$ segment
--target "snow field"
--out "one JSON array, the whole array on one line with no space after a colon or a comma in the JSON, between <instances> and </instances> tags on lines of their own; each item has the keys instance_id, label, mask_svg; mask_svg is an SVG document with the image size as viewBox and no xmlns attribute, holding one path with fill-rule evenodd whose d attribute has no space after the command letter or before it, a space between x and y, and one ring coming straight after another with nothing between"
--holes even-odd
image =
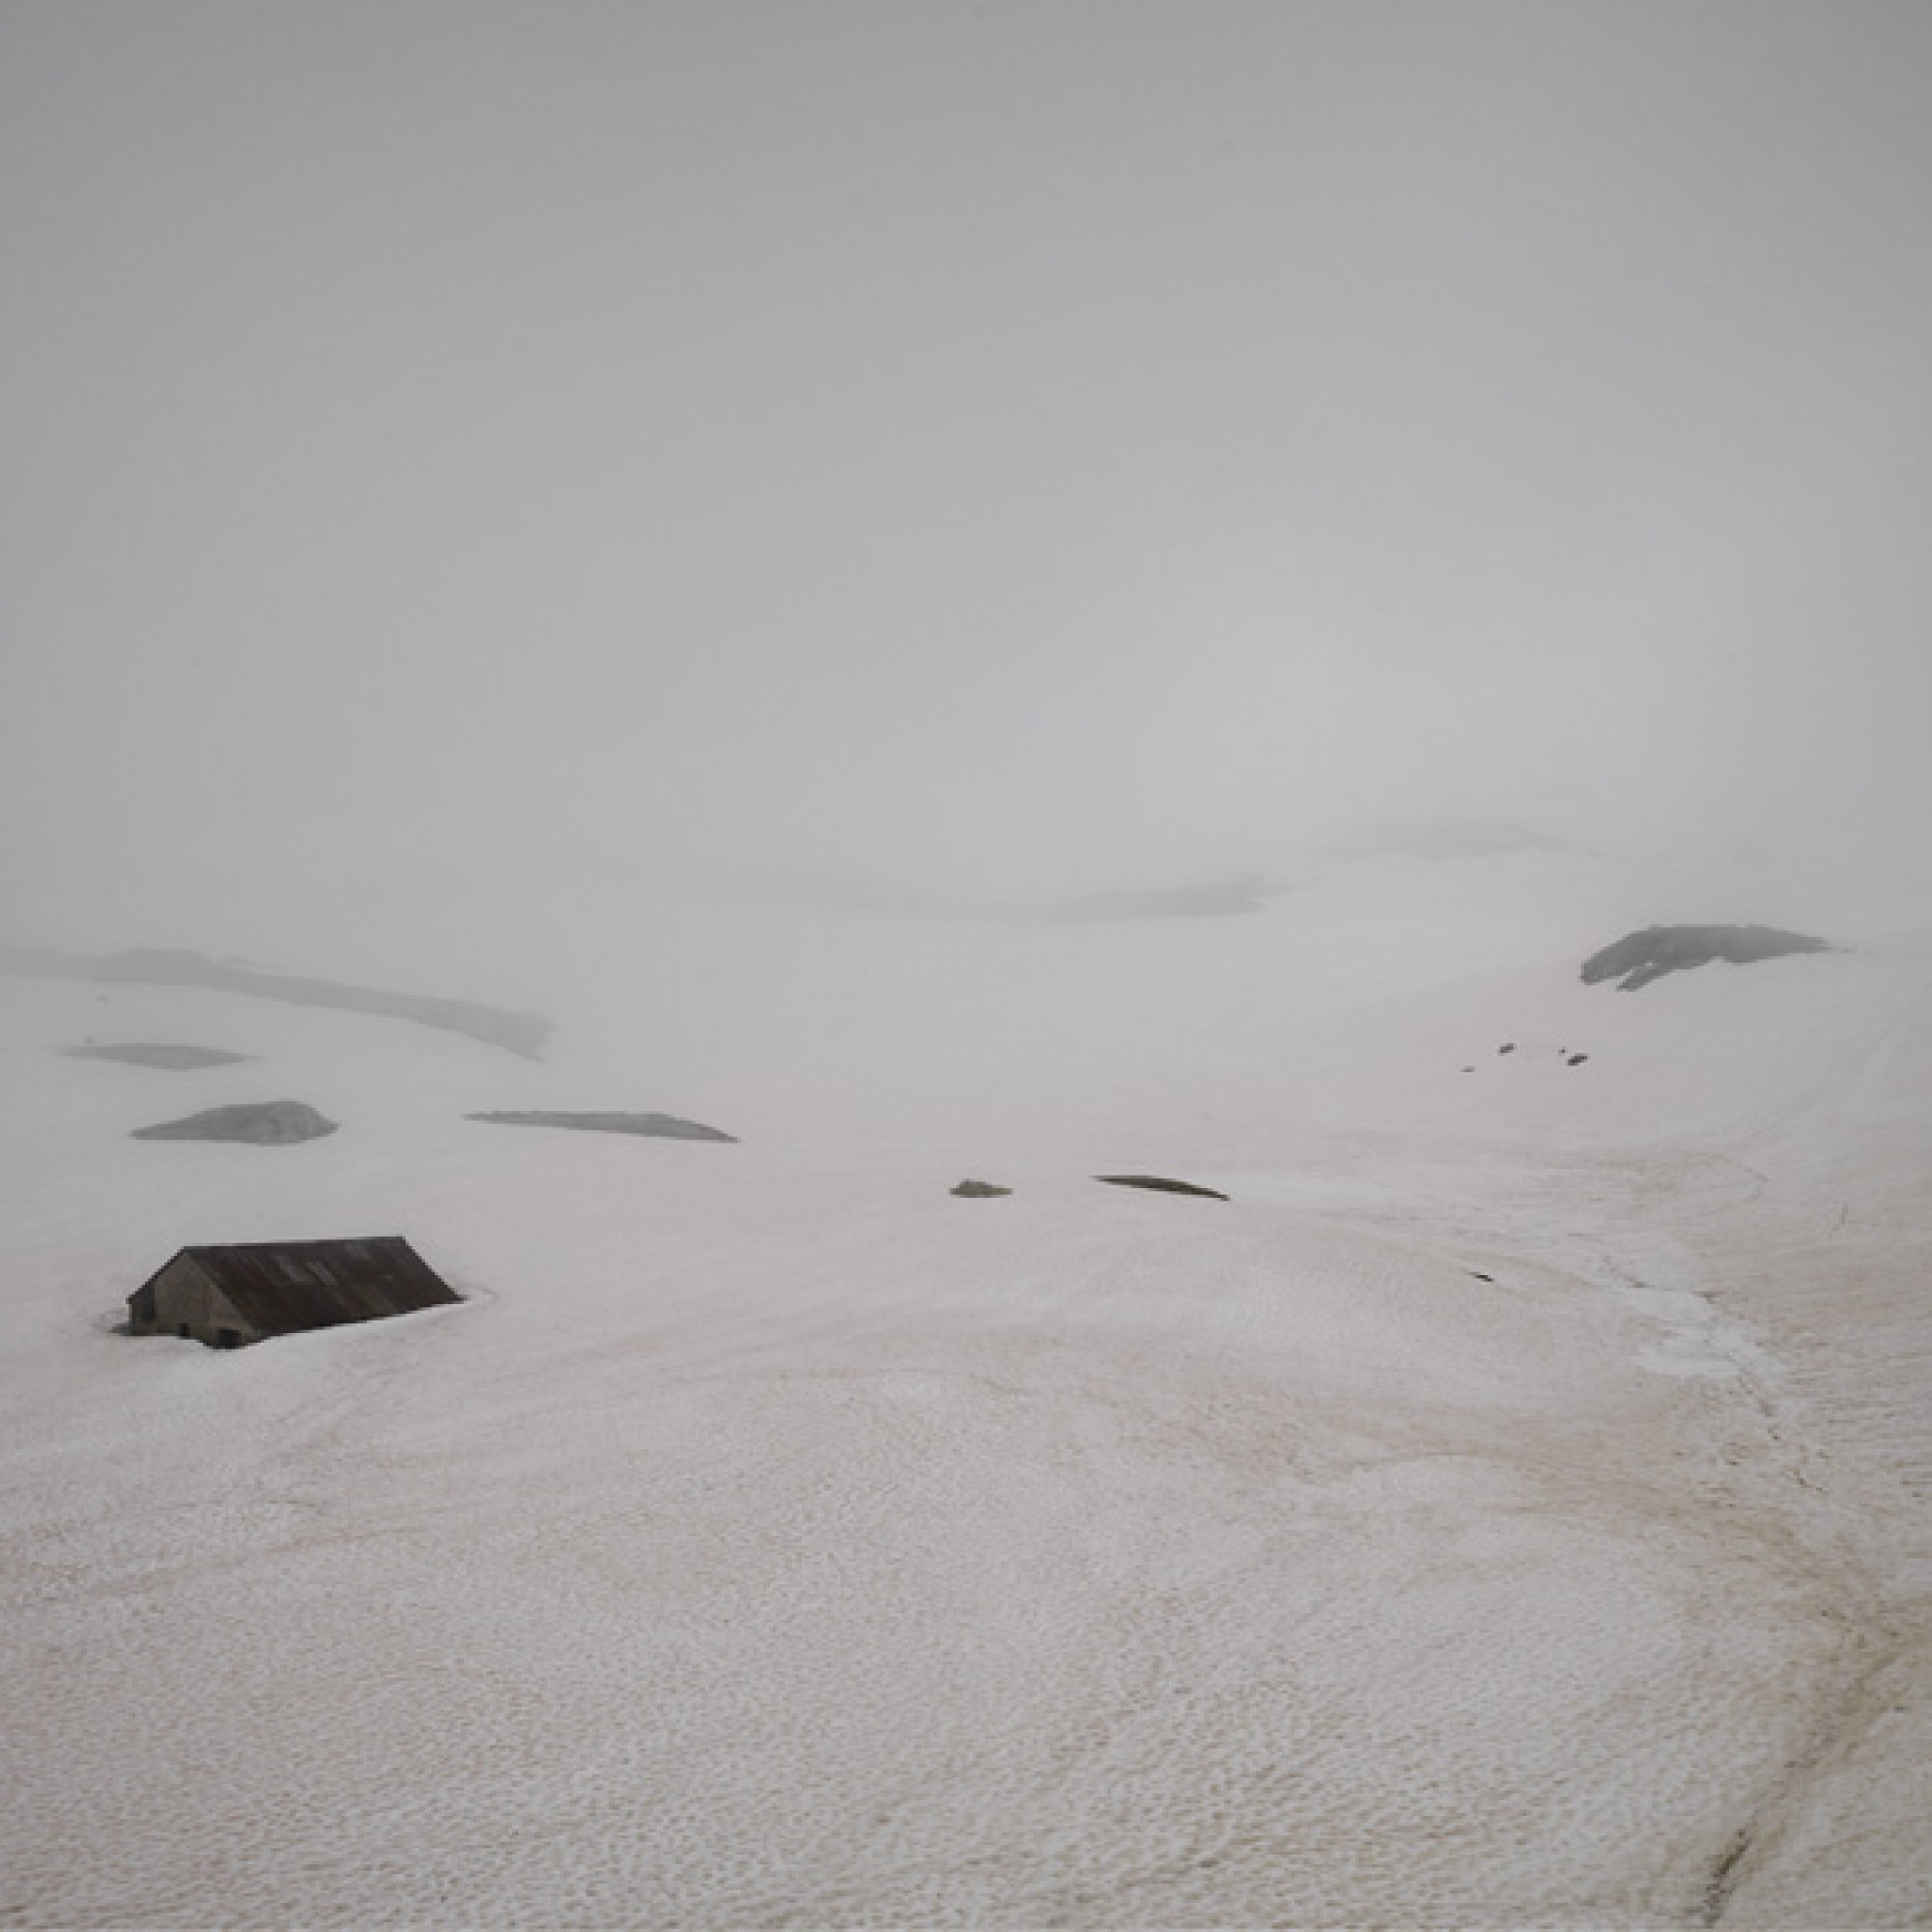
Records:
<instances>
[{"instance_id":1,"label":"snow field","mask_svg":"<svg viewBox=\"0 0 1932 1932\"><path fill-rule=\"evenodd\" d=\"M542 1066L415 1027L183 991L0 981L0 1146L17 1189L0 1233L0 1643L9 1681L0 1916L28 1924L1603 1922L1901 1922L1922 1907L1923 1619L1908 1401L1923 1316L1897 1271L1928 960L1911 947L1666 980L1628 998L1568 983L1569 911L1495 928L1407 873L1244 920L1145 928L970 928L727 910L646 945L605 934ZM120 1299L184 1241L406 1232L471 1304L227 1354L107 1332ZM285 1151L131 1143L128 1129L196 1106L287 1094L344 1122L331 1138ZM747 1136L735 1149L490 1128L459 1119L471 1106L660 1106ZM265 1055L262 1064L172 1075L58 1057L112 1015L115 1037L188 1039ZM1805 1291L1849 1203L1861 1317L1851 1331ZM1089 1175L1134 1165L1228 1188L1228 1205L1100 1189ZM1882 1313L1897 1381L1878 1406L1856 1378L1858 1334ZM997 1203L946 1195L966 1172L1017 1187Z\"/></svg>"}]
</instances>

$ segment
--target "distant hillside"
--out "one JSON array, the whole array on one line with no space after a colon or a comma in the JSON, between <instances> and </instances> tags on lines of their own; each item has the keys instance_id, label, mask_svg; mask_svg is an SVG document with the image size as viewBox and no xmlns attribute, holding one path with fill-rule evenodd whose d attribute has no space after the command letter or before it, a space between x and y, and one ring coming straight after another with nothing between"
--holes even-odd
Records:
<instances>
[{"instance_id":1,"label":"distant hillside","mask_svg":"<svg viewBox=\"0 0 1932 1932\"><path fill-rule=\"evenodd\" d=\"M1027 920L1050 923L1222 917L1251 913L1261 908L1258 882L1245 875L1174 888L1128 890L1076 895L1050 900L1028 907L1015 916Z\"/></svg>"},{"instance_id":2,"label":"distant hillside","mask_svg":"<svg viewBox=\"0 0 1932 1932\"><path fill-rule=\"evenodd\" d=\"M538 1059L553 1029L550 1021L535 1013L511 1011L473 1002L388 991L306 977L283 975L215 959L185 950L138 950L95 956L42 947L0 950L0 971L18 976L70 978L98 982L192 986L297 1005L324 1007L407 1020L462 1034L526 1058Z\"/></svg>"}]
</instances>

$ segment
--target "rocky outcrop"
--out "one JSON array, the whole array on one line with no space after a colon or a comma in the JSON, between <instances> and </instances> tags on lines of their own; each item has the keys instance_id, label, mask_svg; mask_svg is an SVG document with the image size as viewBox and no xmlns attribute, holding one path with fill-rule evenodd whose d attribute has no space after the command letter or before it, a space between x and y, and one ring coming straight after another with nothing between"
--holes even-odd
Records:
<instances>
[{"instance_id":1,"label":"rocky outcrop","mask_svg":"<svg viewBox=\"0 0 1932 1932\"><path fill-rule=\"evenodd\" d=\"M963 1179L950 1190L952 1196L970 1199L988 1199L1009 1196L1013 1190L1008 1187L973 1179Z\"/></svg>"},{"instance_id":2,"label":"rocky outcrop","mask_svg":"<svg viewBox=\"0 0 1932 1932\"><path fill-rule=\"evenodd\" d=\"M193 1070L246 1062L251 1056L187 1044L153 1042L98 1043L91 1040L67 1050L69 1057L104 1061L162 1070Z\"/></svg>"},{"instance_id":3,"label":"rocky outcrop","mask_svg":"<svg viewBox=\"0 0 1932 1932\"><path fill-rule=\"evenodd\" d=\"M659 1113L578 1112L544 1110L505 1110L470 1114L465 1118L496 1124L531 1125L679 1140L736 1144L736 1137L701 1123Z\"/></svg>"},{"instance_id":4,"label":"rocky outcrop","mask_svg":"<svg viewBox=\"0 0 1932 1932\"><path fill-rule=\"evenodd\" d=\"M1230 1197L1215 1190L1174 1179L1143 1175L1094 1176L1095 1180L1108 1184L1228 1201Z\"/></svg>"},{"instance_id":5,"label":"rocky outcrop","mask_svg":"<svg viewBox=\"0 0 1932 1932\"><path fill-rule=\"evenodd\" d=\"M1795 953L1833 950L1829 942L1805 935L1759 925L1653 925L1629 934L1586 959L1580 973L1586 984L1616 978L1620 990L1636 990L1668 973L1695 968L1718 959L1740 965Z\"/></svg>"},{"instance_id":6,"label":"rocky outcrop","mask_svg":"<svg viewBox=\"0 0 1932 1932\"><path fill-rule=\"evenodd\" d=\"M266 1146L294 1145L337 1132L337 1124L302 1102L281 1100L263 1103L242 1103L213 1108L184 1119L134 1130L131 1137L144 1140L192 1140Z\"/></svg>"}]
</instances>

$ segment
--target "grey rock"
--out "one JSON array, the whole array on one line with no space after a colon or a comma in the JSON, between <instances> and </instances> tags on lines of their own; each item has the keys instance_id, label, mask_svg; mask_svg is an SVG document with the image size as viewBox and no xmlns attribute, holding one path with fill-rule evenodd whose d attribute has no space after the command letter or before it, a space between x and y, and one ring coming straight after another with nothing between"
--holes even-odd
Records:
<instances>
[{"instance_id":1,"label":"grey rock","mask_svg":"<svg viewBox=\"0 0 1932 1932\"><path fill-rule=\"evenodd\" d=\"M242 1103L213 1108L184 1119L134 1130L131 1137L144 1140L193 1140L267 1146L293 1145L337 1132L337 1124L304 1103L287 1100L259 1103Z\"/></svg>"},{"instance_id":2,"label":"grey rock","mask_svg":"<svg viewBox=\"0 0 1932 1932\"><path fill-rule=\"evenodd\" d=\"M659 1113L580 1112L546 1110L503 1110L470 1114L465 1118L496 1124L533 1125L577 1130L692 1141L736 1144L738 1138L701 1123Z\"/></svg>"},{"instance_id":3,"label":"grey rock","mask_svg":"<svg viewBox=\"0 0 1932 1932\"><path fill-rule=\"evenodd\" d=\"M1007 1187L973 1179L962 1180L950 1190L952 1196L971 1199L986 1199L1009 1196L1013 1190Z\"/></svg>"}]
</instances>

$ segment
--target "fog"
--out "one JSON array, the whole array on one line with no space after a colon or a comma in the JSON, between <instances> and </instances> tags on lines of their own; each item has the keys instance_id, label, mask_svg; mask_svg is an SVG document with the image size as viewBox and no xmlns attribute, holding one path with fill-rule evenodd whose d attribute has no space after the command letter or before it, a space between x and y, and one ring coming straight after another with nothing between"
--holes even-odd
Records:
<instances>
[{"instance_id":1,"label":"fog","mask_svg":"<svg viewBox=\"0 0 1932 1932\"><path fill-rule=\"evenodd\" d=\"M1932 477L1932 12L1894 4L87 4L13 0L0 14L0 940L298 949L323 931L432 924L464 901L513 911L526 890L895 891L976 903L1281 871L1373 826L1501 821L1602 848L1869 876L1903 905L1926 898Z\"/></svg>"}]
</instances>

